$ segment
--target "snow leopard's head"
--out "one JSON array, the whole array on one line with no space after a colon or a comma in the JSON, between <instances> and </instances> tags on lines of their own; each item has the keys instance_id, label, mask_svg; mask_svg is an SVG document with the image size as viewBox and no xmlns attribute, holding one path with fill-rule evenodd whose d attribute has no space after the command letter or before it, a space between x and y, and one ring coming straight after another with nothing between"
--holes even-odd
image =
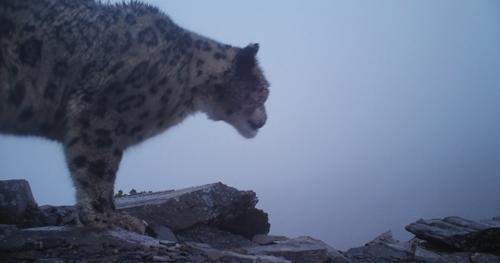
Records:
<instances>
[{"instance_id":1,"label":"snow leopard's head","mask_svg":"<svg viewBox=\"0 0 500 263\"><path fill-rule=\"evenodd\" d=\"M259 44L251 44L246 47L237 49L232 59L230 68L224 72L221 81L217 81L212 85L206 112L211 119L216 120L222 120L233 126L240 134L246 138L251 138L255 137L259 129L266 123L267 117L266 110L264 105L269 95L269 85L258 63L256 56L259 49Z\"/></svg>"}]
</instances>

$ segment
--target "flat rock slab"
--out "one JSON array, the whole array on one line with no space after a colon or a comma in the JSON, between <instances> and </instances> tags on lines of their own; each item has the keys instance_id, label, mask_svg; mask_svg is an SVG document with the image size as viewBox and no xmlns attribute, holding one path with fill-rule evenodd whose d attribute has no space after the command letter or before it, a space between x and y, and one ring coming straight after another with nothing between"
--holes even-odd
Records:
<instances>
[{"instance_id":1,"label":"flat rock slab","mask_svg":"<svg viewBox=\"0 0 500 263\"><path fill-rule=\"evenodd\" d=\"M447 217L442 219L435 219L427 220L421 219L405 227L406 230L412 233L417 237L435 245L448 247L459 251L480 252L500 252L500 221L496 220L478 221L469 220L458 217Z\"/></svg>"},{"instance_id":2,"label":"flat rock slab","mask_svg":"<svg viewBox=\"0 0 500 263\"><path fill-rule=\"evenodd\" d=\"M180 230L187 229L200 224L207 224L232 233L241 235L250 238L257 234L264 234L268 233L270 227L267 214L261 210L254 207L258 201L254 191L240 191L236 189L225 185L221 183L215 183L197 187L193 187L175 191L170 191L140 194L122 197L115 199L115 205L117 209L125 211L134 216L140 218L153 225L163 225L168 227L175 232Z\"/></svg>"}]
</instances>

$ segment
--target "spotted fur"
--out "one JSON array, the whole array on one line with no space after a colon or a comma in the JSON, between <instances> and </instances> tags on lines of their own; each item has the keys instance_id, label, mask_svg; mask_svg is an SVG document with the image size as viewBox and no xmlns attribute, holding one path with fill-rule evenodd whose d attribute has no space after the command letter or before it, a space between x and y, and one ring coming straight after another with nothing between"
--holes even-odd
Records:
<instances>
[{"instance_id":1,"label":"spotted fur","mask_svg":"<svg viewBox=\"0 0 500 263\"><path fill-rule=\"evenodd\" d=\"M222 120L232 125L245 137L252 138L267 120L264 105L268 95L268 84L256 61L257 43L241 48L226 45L181 28L156 8L135 1L116 5L105 4L91 0L1 0L0 5L0 132L6 134L42 136L62 143L75 187L82 222L91 225L108 223L114 208L112 197L115 177L124 150L179 123L189 115L198 112L205 112L212 120Z\"/></svg>"}]
</instances>

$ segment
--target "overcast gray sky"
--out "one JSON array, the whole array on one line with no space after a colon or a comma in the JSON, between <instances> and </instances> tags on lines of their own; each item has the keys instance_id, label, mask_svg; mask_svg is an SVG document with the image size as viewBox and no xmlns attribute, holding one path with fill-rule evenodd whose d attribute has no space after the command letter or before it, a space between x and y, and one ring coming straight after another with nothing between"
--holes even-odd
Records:
<instances>
[{"instance_id":1,"label":"overcast gray sky","mask_svg":"<svg viewBox=\"0 0 500 263\"><path fill-rule=\"evenodd\" d=\"M203 114L191 118L172 130L128 151L119 171L117 189L160 190L185 187L220 181L237 188L255 190L260 198L259 207L270 213L273 234L308 235L321 239L340 249L361 245L384 231L392 229L398 239L409 238L402 227L416 219L456 215L474 219L500 215L500 4L497 0L461 1L457 0L303 1L299 0L277 1L229 1L159 0L150 2L160 7L182 26L225 43L242 46L254 41L261 44L260 61L272 86L268 104L269 121L254 140L244 140L227 124L209 122ZM24 178L29 180L39 204L70 204L74 202L73 191L60 147L54 143L38 139L4 137L0 138L0 179Z\"/></svg>"}]
</instances>

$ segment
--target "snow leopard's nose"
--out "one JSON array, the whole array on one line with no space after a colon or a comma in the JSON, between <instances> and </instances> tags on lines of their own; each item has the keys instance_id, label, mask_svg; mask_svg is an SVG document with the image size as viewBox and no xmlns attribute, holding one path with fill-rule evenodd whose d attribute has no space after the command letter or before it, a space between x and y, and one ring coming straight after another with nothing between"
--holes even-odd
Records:
<instances>
[{"instance_id":1,"label":"snow leopard's nose","mask_svg":"<svg viewBox=\"0 0 500 263\"><path fill-rule=\"evenodd\" d=\"M265 120L263 121L248 120L248 123L252 129L256 130L260 128L265 125Z\"/></svg>"},{"instance_id":2,"label":"snow leopard's nose","mask_svg":"<svg viewBox=\"0 0 500 263\"><path fill-rule=\"evenodd\" d=\"M251 118L247 121L250 127L255 130L259 129L265 125L267 119L267 115L264 107L260 107L252 114Z\"/></svg>"}]
</instances>

